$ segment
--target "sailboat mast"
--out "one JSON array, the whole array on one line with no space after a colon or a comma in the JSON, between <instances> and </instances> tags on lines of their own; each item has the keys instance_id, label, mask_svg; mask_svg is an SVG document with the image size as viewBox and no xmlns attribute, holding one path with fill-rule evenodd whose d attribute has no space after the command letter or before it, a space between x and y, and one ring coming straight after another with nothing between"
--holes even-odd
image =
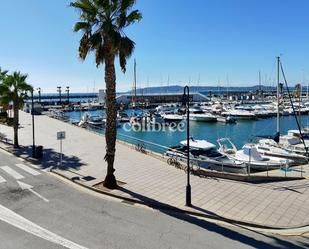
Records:
<instances>
[{"instance_id":1,"label":"sailboat mast","mask_svg":"<svg viewBox=\"0 0 309 249\"><path fill-rule=\"evenodd\" d=\"M280 102L279 97L281 96L279 96L280 80L280 72L279 74L280 68L280 58L278 55L277 60L277 133L280 133L280 117L279 108Z\"/></svg>"},{"instance_id":2,"label":"sailboat mast","mask_svg":"<svg viewBox=\"0 0 309 249\"><path fill-rule=\"evenodd\" d=\"M261 72L259 69L259 97L261 97Z\"/></svg>"},{"instance_id":3,"label":"sailboat mast","mask_svg":"<svg viewBox=\"0 0 309 249\"><path fill-rule=\"evenodd\" d=\"M134 76L133 85L133 89L132 94L133 92L132 99L132 105L135 109L136 103L136 61L134 58Z\"/></svg>"}]
</instances>

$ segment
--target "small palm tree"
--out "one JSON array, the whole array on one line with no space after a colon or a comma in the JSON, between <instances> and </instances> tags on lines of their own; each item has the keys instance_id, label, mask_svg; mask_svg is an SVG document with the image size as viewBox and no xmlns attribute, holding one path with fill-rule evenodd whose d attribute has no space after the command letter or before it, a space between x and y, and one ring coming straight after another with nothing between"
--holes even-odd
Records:
<instances>
[{"instance_id":1,"label":"small palm tree","mask_svg":"<svg viewBox=\"0 0 309 249\"><path fill-rule=\"evenodd\" d=\"M130 11L136 2L135 0L76 0L69 5L80 11L79 21L74 25L74 32L82 31L83 35L80 41L79 48L79 56L83 61L90 52L94 52L97 67L101 64L105 64L105 71L107 119L105 136L106 142L106 152L105 159L107 162L107 174L104 182L104 186L110 188L117 188L117 183L114 174L114 161L115 155L116 133L116 77L114 61L118 56L121 69L125 74L126 68L126 62L133 52L135 43L124 34L124 29L142 18L141 13L137 10Z\"/></svg>"},{"instance_id":2,"label":"small palm tree","mask_svg":"<svg viewBox=\"0 0 309 249\"><path fill-rule=\"evenodd\" d=\"M19 109L23 107L26 96L26 91L31 91L33 90L32 86L26 83L27 75L22 74L19 72L15 72L11 75L7 75L5 72L5 76L3 80L0 85L0 102L3 104L8 105L11 101L13 104L14 115L13 118L14 140L14 147L17 148L19 147L18 138L19 115Z\"/></svg>"}]
</instances>

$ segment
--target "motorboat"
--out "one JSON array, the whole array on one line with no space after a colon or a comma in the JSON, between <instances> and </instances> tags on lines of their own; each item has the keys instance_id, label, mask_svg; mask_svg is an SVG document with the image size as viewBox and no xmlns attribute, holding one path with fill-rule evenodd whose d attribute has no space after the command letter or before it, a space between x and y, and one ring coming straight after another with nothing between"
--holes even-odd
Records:
<instances>
[{"instance_id":1,"label":"motorboat","mask_svg":"<svg viewBox=\"0 0 309 249\"><path fill-rule=\"evenodd\" d=\"M230 115L226 116L217 116L217 120L218 122L229 123L233 124L236 123L236 118Z\"/></svg>"},{"instance_id":2,"label":"motorboat","mask_svg":"<svg viewBox=\"0 0 309 249\"><path fill-rule=\"evenodd\" d=\"M123 111L121 113L120 110L117 114L117 119L119 123L125 123L130 121L130 118L127 113Z\"/></svg>"},{"instance_id":3,"label":"motorboat","mask_svg":"<svg viewBox=\"0 0 309 249\"><path fill-rule=\"evenodd\" d=\"M161 125L165 123L163 122L165 122L163 117L159 114L158 113L154 113L153 115L152 113L149 123L152 125Z\"/></svg>"},{"instance_id":4,"label":"motorboat","mask_svg":"<svg viewBox=\"0 0 309 249\"><path fill-rule=\"evenodd\" d=\"M205 140L196 140L191 137L189 143L190 148L189 151L190 163L198 166L202 168L219 171L234 173L240 173L245 174L247 173L247 169L246 165L242 162L234 159L231 159L226 156L222 154L217 150L215 145ZM166 151L165 155L169 157L174 158L183 162L187 162L187 153L188 151L187 140L179 142L179 145L171 147Z\"/></svg>"},{"instance_id":5,"label":"motorboat","mask_svg":"<svg viewBox=\"0 0 309 249\"><path fill-rule=\"evenodd\" d=\"M202 122L215 122L217 121L217 117L215 115L208 113L204 112L202 109L198 108L189 108L189 119L193 121Z\"/></svg>"},{"instance_id":6,"label":"motorboat","mask_svg":"<svg viewBox=\"0 0 309 249\"><path fill-rule=\"evenodd\" d=\"M237 150L236 146L227 138L222 138L218 140L219 148L219 152L227 156L231 159L237 160L242 162L246 164L252 170L262 171L287 167L291 165L293 161L289 159L280 158L272 156L266 156L261 154L258 150L256 144L250 143L244 145L241 150Z\"/></svg>"},{"instance_id":7,"label":"motorboat","mask_svg":"<svg viewBox=\"0 0 309 249\"><path fill-rule=\"evenodd\" d=\"M184 118L184 114L186 113L181 110L175 110L166 112L160 114L166 122L179 122L183 120Z\"/></svg>"},{"instance_id":8,"label":"motorboat","mask_svg":"<svg viewBox=\"0 0 309 249\"><path fill-rule=\"evenodd\" d=\"M89 126L95 128L103 128L105 126L106 122L106 121L102 116L96 115L92 115L88 113L85 113L82 117L79 123L78 122L78 126L82 127Z\"/></svg>"},{"instance_id":9,"label":"motorboat","mask_svg":"<svg viewBox=\"0 0 309 249\"><path fill-rule=\"evenodd\" d=\"M272 139L260 139L256 145L258 152L262 155L287 159L288 159L293 161L292 165L299 165L308 163L308 159L306 156L298 154L294 152L285 150L285 149L281 147Z\"/></svg>"},{"instance_id":10,"label":"motorboat","mask_svg":"<svg viewBox=\"0 0 309 249\"><path fill-rule=\"evenodd\" d=\"M236 117L237 121L239 119L251 120L253 120L257 119L257 117L254 112L248 111L249 110L238 109L234 109L229 111L223 112L222 111L222 116L232 116Z\"/></svg>"},{"instance_id":11,"label":"motorboat","mask_svg":"<svg viewBox=\"0 0 309 249\"><path fill-rule=\"evenodd\" d=\"M96 115L93 115L89 116L89 117L87 121L87 124L91 126L99 127L103 127L104 126L106 122L102 116Z\"/></svg>"}]
</instances>

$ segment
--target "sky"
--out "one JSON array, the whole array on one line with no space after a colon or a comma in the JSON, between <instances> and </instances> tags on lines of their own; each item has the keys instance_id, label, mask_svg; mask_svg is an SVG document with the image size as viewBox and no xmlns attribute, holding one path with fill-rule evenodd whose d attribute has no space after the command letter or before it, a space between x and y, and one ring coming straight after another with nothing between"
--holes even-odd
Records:
<instances>
[{"instance_id":1,"label":"sky","mask_svg":"<svg viewBox=\"0 0 309 249\"><path fill-rule=\"evenodd\" d=\"M143 14L143 20L124 31L137 44L133 56L129 59L126 74L122 73L116 60L117 91L124 91L132 89L133 75L133 59L137 61L137 87L176 85L225 86L250 86L258 84L258 72L261 71L262 83L266 85L273 85L276 73L275 58L280 54L288 81L292 85L301 82L306 85L309 80L309 14L309 0L137 0L136 8ZM91 92L104 88L104 66L96 67L93 54L83 62L78 57L78 45L82 33L73 33L72 28L80 13L68 6L71 1L63 0L24 0L14 1L0 0L0 68L12 71L18 70L29 75L28 82L35 87L41 87L43 92L56 92L56 86L70 86L71 92Z\"/></svg>"}]
</instances>

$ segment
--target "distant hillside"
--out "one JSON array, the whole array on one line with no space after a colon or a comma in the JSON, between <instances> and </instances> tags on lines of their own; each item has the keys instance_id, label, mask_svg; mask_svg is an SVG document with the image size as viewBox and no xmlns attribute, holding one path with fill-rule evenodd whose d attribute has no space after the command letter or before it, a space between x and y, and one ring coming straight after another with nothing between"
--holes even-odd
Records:
<instances>
[{"instance_id":1,"label":"distant hillside","mask_svg":"<svg viewBox=\"0 0 309 249\"><path fill-rule=\"evenodd\" d=\"M226 88L228 87L207 86L190 86L190 91L193 92L210 92L208 91L217 92L219 91L222 92L230 91L228 92L237 91L244 91L244 92L260 90L259 89L260 86L256 85L257 86L243 87L232 87ZM178 93L183 92L184 87L182 86L177 85L173 86L152 87L144 88L139 88L136 90L137 94L141 94L166 93ZM264 91L269 91L277 89L275 87L263 86L262 84L261 89ZM128 94L131 94L132 90L129 91L124 93Z\"/></svg>"}]
</instances>

